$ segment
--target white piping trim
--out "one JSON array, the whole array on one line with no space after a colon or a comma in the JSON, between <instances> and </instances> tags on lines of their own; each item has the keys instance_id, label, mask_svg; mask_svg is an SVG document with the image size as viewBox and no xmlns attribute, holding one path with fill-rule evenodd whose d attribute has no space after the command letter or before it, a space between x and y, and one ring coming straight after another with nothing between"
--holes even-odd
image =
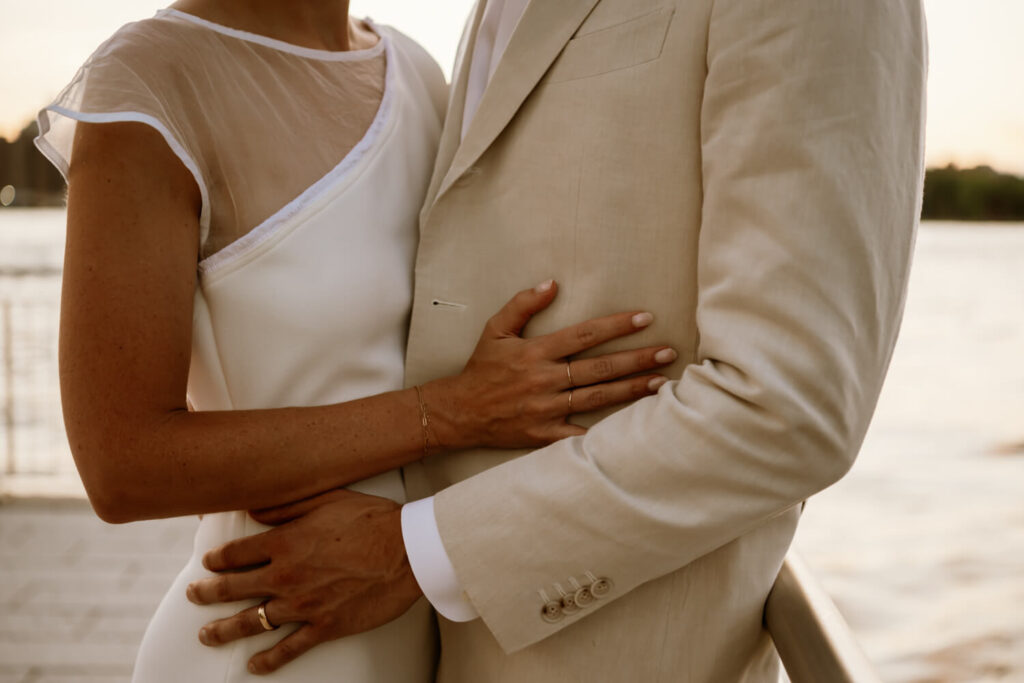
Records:
<instances>
[{"instance_id":1,"label":"white piping trim","mask_svg":"<svg viewBox=\"0 0 1024 683\"><path fill-rule=\"evenodd\" d=\"M254 43L299 56L328 61L354 61L368 59L379 55L383 50L383 37L372 47L364 50L334 51L317 49L304 47L276 39L242 30L231 28L173 8L166 8L157 11L156 17L169 15L206 28L215 32L245 41ZM365 20L369 25L380 35L371 21Z\"/></svg>"},{"instance_id":2,"label":"white piping trim","mask_svg":"<svg viewBox=\"0 0 1024 683\"><path fill-rule=\"evenodd\" d=\"M210 205L207 187L195 161L164 124L154 117L140 112L128 111L97 113L78 112L58 105L49 105L40 112L39 117L40 134L35 140L36 145L59 170L67 181L68 162L44 137L51 128L49 120L44 114L49 111L77 121L89 123L136 122L148 125L160 133L170 148L192 175L200 190L202 203L199 221L200 227L200 244L204 244L208 235L210 220Z\"/></svg>"},{"instance_id":3,"label":"white piping trim","mask_svg":"<svg viewBox=\"0 0 1024 683\"><path fill-rule=\"evenodd\" d=\"M382 130L391 117L392 102L395 88L394 81L396 67L389 36L382 35L380 45L388 40L384 94L373 121L361 139L342 159L334 168L261 223L241 237L199 262L198 267L200 277L209 277L246 255L277 234L284 224L312 203L330 186L339 182L354 169L380 137Z\"/></svg>"}]
</instances>

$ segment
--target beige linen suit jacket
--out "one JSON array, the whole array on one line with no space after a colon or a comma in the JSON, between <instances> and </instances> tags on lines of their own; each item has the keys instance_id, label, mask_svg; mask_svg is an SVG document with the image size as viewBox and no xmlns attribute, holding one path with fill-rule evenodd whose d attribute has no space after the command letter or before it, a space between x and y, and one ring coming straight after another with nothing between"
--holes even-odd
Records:
<instances>
[{"instance_id":1,"label":"beige linen suit jacket","mask_svg":"<svg viewBox=\"0 0 1024 683\"><path fill-rule=\"evenodd\" d=\"M463 141L459 141L468 64L457 64L445 132L422 219L406 370L410 385L462 369L486 320L516 291L554 276L562 286L554 305L529 324L526 334L539 335L588 318L623 310L651 310L657 318L651 328L598 350L665 342L681 352L662 391L608 415L580 416L589 433L533 452L474 450L435 457L405 472L413 496L433 493L441 536L466 594L483 618L466 624L442 621L441 682L568 681L776 681L777 659L762 624L763 606L796 527L800 502L843 476L853 462L871 417L898 332L921 195L926 40L921 0L532 0L513 36ZM468 60L481 14L479 7L469 22L459 55Z\"/></svg>"}]
</instances>

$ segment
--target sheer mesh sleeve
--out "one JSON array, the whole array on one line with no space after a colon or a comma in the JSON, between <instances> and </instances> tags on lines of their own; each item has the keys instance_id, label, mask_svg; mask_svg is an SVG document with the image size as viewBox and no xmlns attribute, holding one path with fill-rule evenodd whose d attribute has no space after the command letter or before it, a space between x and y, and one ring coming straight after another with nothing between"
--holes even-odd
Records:
<instances>
[{"instance_id":1,"label":"sheer mesh sleeve","mask_svg":"<svg viewBox=\"0 0 1024 683\"><path fill-rule=\"evenodd\" d=\"M148 19L124 26L91 56L54 103L40 113L38 147L65 175L73 157L74 129L78 122L136 121L154 127L192 174L201 191L200 257L205 259L278 217L348 158L366 149L378 126L386 82L389 31L385 29L375 47L338 53L306 48L226 27L169 8ZM427 65L421 67L433 85L444 80Z\"/></svg>"},{"instance_id":2,"label":"sheer mesh sleeve","mask_svg":"<svg viewBox=\"0 0 1024 683\"><path fill-rule=\"evenodd\" d=\"M35 142L40 151L59 169L66 179L73 154L73 143L77 123L139 122L150 126L159 132L171 149L193 176L201 193L200 240L205 242L210 226L210 202L201 155L197 153L194 143L197 139L192 125L179 114L182 110L180 93L171 88L153 88L153 82L168 81L168 66L153 47L151 40L163 38L154 35L141 23L126 26L100 47L87 61L53 103L40 112L38 122L40 132Z\"/></svg>"}]
</instances>

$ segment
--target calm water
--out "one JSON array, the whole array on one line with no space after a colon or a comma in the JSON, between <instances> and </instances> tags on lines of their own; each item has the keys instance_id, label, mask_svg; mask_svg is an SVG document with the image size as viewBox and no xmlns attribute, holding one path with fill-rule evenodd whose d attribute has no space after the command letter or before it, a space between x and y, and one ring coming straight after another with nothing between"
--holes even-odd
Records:
<instances>
[{"instance_id":1,"label":"calm water","mask_svg":"<svg viewBox=\"0 0 1024 683\"><path fill-rule=\"evenodd\" d=\"M810 502L796 542L833 596L886 681L1024 681L1024 427L1024 226L941 224L926 224L920 232L903 330L873 425L856 466L848 477ZM55 344L58 276L25 274L31 269L59 269L62 251L63 213L58 210L1 210L0 215L0 307L6 301L16 359L12 388L17 407L14 457L6 451L7 435L0 424L0 461L22 472L57 472L60 476L6 478L6 489L74 489L73 471L60 431L52 350ZM0 400L6 400L6 389L0 385Z\"/></svg>"},{"instance_id":2,"label":"calm water","mask_svg":"<svg viewBox=\"0 0 1024 683\"><path fill-rule=\"evenodd\" d=\"M903 328L876 415L858 461L848 477L810 502L798 535L798 548L816 569L887 681L1024 681L1024 465L1024 227L941 224L924 225L919 236Z\"/></svg>"}]
</instances>

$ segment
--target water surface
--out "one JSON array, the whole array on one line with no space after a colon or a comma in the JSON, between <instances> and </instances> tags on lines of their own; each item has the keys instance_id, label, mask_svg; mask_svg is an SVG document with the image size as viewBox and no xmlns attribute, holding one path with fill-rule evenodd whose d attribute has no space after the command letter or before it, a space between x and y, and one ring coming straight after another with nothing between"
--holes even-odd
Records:
<instances>
[{"instance_id":1,"label":"water surface","mask_svg":"<svg viewBox=\"0 0 1024 683\"><path fill-rule=\"evenodd\" d=\"M930 223L919 234L903 329L876 415L859 458L849 476L808 503L796 544L833 596L886 681L1024 681L1024 439L1024 226ZM0 401L6 400L5 385L15 394L15 453L5 452L9 437L0 423L0 464L39 475L0 479L0 490L79 490L60 426L55 359L57 302L63 238L63 211L1 209L0 214L0 314L7 311L15 352L13 382L0 381Z\"/></svg>"}]
</instances>

